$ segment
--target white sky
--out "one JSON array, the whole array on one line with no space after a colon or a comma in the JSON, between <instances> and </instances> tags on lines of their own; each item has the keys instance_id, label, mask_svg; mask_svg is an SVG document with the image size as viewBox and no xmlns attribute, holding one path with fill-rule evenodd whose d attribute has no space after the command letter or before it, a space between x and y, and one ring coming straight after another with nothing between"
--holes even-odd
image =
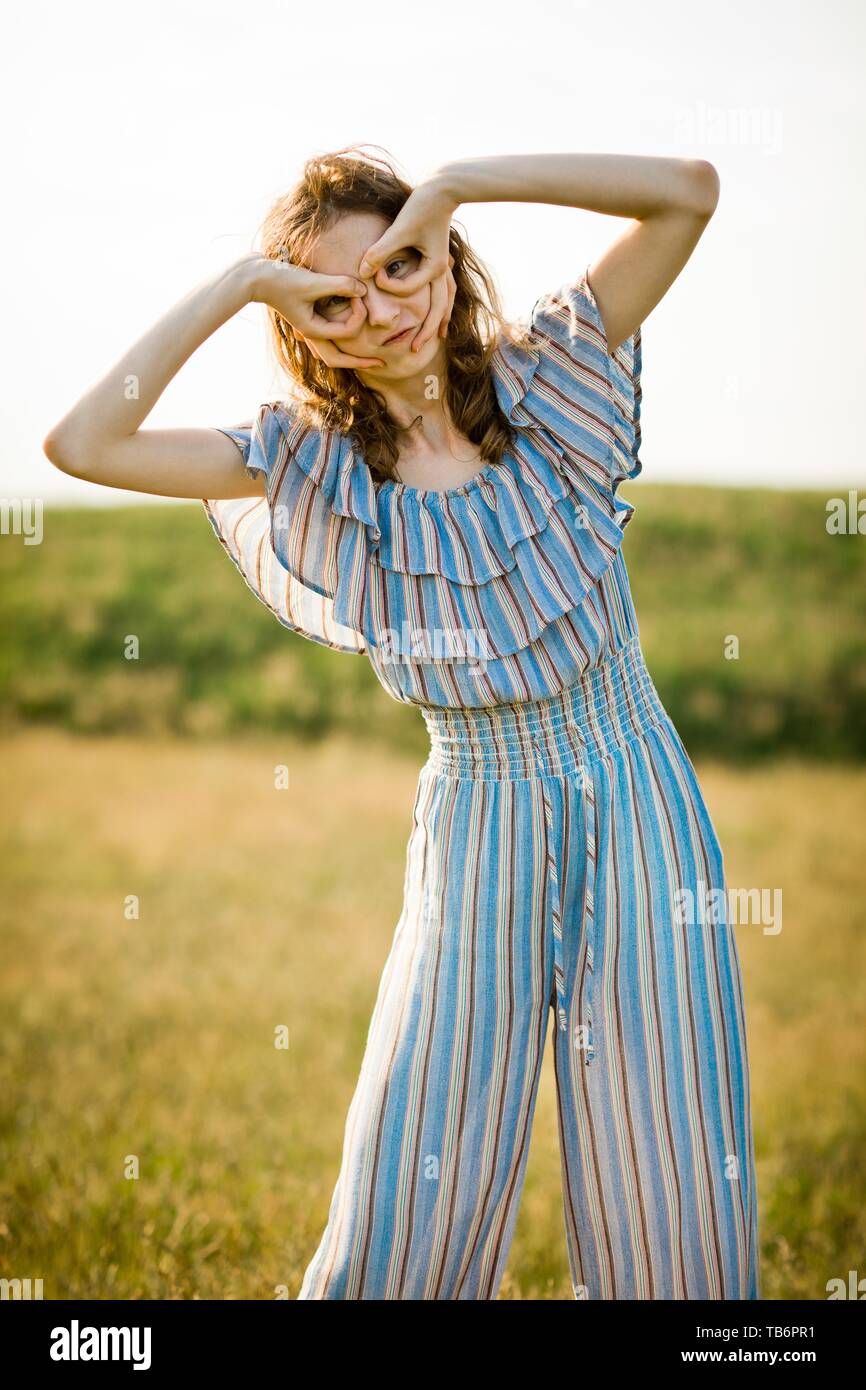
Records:
<instances>
[{"instance_id":1,"label":"white sky","mask_svg":"<svg viewBox=\"0 0 866 1390\"><path fill-rule=\"evenodd\" d=\"M840 487L866 485L864 458L864 12L861 0L734 0L716 6L680 0L458 0L423 5L332 0L319 5L250 0L245 3L51 4L40 1L3 9L0 95L6 187L2 264L3 494L93 504L163 501L66 478L42 456L41 441L48 429L162 313L209 273L254 247L256 230L271 200L294 182L307 155L355 142L383 145L411 183L448 158L561 150L709 158L721 173L720 204L691 261L643 326L643 479ZM538 295L577 275L625 226L624 220L576 209L504 203L461 205L455 216L495 275L508 314L525 313ZM147 427L235 424L281 391L267 355L264 307L251 304L192 355L147 419Z\"/></svg>"}]
</instances>

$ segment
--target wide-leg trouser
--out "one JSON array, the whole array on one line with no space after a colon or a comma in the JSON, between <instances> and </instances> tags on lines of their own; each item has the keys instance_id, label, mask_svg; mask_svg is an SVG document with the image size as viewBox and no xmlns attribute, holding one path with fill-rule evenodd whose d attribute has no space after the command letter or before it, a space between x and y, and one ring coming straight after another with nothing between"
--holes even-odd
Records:
<instances>
[{"instance_id":1,"label":"wide-leg trouser","mask_svg":"<svg viewBox=\"0 0 866 1390\"><path fill-rule=\"evenodd\" d=\"M518 1209L551 1008L567 1247L575 1297L594 1299L758 1299L757 1206L741 967L727 902L722 852L690 760L658 697L635 638L566 692L544 701L476 709L424 709L432 750L420 774L407 855L403 907L380 983L357 1087L348 1114L340 1169L324 1235L304 1277L300 1299L493 1299L504 1271Z\"/></svg>"}]
</instances>

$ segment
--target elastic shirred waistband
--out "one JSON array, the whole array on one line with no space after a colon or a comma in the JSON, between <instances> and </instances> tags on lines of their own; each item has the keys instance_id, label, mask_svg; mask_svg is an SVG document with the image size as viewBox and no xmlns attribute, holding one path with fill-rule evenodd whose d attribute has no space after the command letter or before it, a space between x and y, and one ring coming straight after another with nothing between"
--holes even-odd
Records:
<instances>
[{"instance_id":1,"label":"elastic shirred waistband","mask_svg":"<svg viewBox=\"0 0 866 1390\"><path fill-rule=\"evenodd\" d=\"M425 767L435 772L486 779L520 779L540 775L571 775L588 761L630 741L667 715L644 662L638 638L634 637L574 684L549 699L476 708L421 707L432 745Z\"/></svg>"}]
</instances>

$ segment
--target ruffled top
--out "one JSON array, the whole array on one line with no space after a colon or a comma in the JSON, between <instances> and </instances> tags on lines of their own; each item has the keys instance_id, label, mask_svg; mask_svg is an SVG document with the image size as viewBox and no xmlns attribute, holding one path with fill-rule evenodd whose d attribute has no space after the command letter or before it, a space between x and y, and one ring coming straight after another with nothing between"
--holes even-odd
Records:
<instances>
[{"instance_id":1,"label":"ruffled top","mask_svg":"<svg viewBox=\"0 0 866 1390\"><path fill-rule=\"evenodd\" d=\"M487 464L467 484L442 490L416 488L389 480L376 483L351 436L306 425L284 402L264 403L249 423L221 429L236 441L249 474L266 477L266 498L202 499L215 532L251 588L285 626L337 650L367 655L384 687L397 699L422 705L475 706L544 698L565 687L638 632L620 547L634 507L618 495L619 484L640 472L641 329L610 354L597 304L585 274L536 301L530 319L531 347L523 350L501 335L491 360L497 402L516 429L516 442L499 464Z\"/></svg>"}]
</instances>

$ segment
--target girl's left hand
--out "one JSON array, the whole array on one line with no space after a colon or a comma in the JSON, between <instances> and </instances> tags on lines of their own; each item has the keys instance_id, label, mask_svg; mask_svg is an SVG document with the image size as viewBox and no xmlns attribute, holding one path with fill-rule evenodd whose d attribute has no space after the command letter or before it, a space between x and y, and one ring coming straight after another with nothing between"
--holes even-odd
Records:
<instances>
[{"instance_id":1,"label":"girl's left hand","mask_svg":"<svg viewBox=\"0 0 866 1390\"><path fill-rule=\"evenodd\" d=\"M451 271L454 259L449 250L450 222L457 203L434 178L419 185L412 193L387 231L367 249L357 272L361 279L372 277L379 287L400 297L407 297L431 281L431 306L418 335L412 342L412 350L417 352L431 336L437 324L440 336L445 337L456 288ZM400 279L390 279L382 270L383 265L394 257L395 253L408 248L416 249L420 257L419 269Z\"/></svg>"}]
</instances>

